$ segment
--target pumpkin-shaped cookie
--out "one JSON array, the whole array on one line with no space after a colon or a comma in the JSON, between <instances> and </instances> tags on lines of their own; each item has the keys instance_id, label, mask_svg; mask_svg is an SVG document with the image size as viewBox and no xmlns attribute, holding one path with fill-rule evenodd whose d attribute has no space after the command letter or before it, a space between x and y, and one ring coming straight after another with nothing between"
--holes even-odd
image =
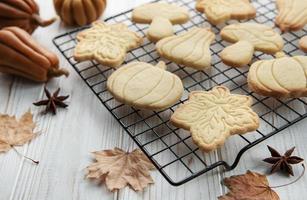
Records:
<instances>
[{"instance_id":1,"label":"pumpkin-shaped cookie","mask_svg":"<svg viewBox=\"0 0 307 200\"><path fill-rule=\"evenodd\" d=\"M106 7L106 0L54 0L54 5L57 13L65 24L68 25L76 25L83 26L91 23L96 20L101 16L104 11Z\"/></svg>"},{"instance_id":2,"label":"pumpkin-shaped cookie","mask_svg":"<svg viewBox=\"0 0 307 200\"><path fill-rule=\"evenodd\" d=\"M147 63L139 62L134 62L126 65L120 68L112 74L109 78L107 82L107 88L114 97L118 101L123 103L140 109L151 110L157 111L165 109L171 106L177 102L181 98L183 91L183 85L179 77L165 70L165 63L161 62L156 66L153 66Z\"/></svg>"},{"instance_id":3,"label":"pumpkin-shaped cookie","mask_svg":"<svg viewBox=\"0 0 307 200\"><path fill-rule=\"evenodd\" d=\"M252 65L249 72L248 79L249 88L256 93L264 96L279 97L307 97L307 56L298 56L292 57L278 56L278 58L270 60L261 60L257 62Z\"/></svg>"}]
</instances>

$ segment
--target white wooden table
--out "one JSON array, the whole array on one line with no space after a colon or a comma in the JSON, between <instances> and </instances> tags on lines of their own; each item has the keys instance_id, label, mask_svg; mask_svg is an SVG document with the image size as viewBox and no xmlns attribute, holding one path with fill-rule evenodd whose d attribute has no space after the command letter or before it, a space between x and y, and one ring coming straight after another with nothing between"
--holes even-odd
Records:
<instances>
[{"instance_id":1,"label":"white wooden table","mask_svg":"<svg viewBox=\"0 0 307 200\"><path fill-rule=\"evenodd\" d=\"M283 151L293 146L297 147L296 154L302 157L307 157L307 121L304 120L252 149L244 155L238 167L229 173L221 170L215 170L197 178L193 181L179 187L172 187L156 170L152 174L155 184L149 187L144 192L136 193L128 188L115 193L108 192L104 186L98 186L84 179L84 168L90 164L92 157L90 152L111 148L119 147L125 150L135 148L135 144L108 112L59 53L52 43L52 38L68 30L58 22L47 28L37 30L33 36L36 40L49 49L57 53L61 59L61 65L71 71L71 76L67 79L63 78L54 80L48 83L48 87L55 89L61 87L63 93L71 94L69 110L60 110L57 116L47 115L37 115L36 118L39 122L39 129L43 134L28 145L18 148L22 152L32 158L39 160L40 164L36 166L22 159L13 151L0 155L0 200L79 200L103 200L113 199L132 200L140 199L153 200L179 200L183 199L192 200L213 200L227 191L220 183L224 177L245 173L247 169L259 172L266 172L268 166L260 160L268 155L266 145L271 145ZM6 75L0 75L0 112L19 116L30 108L36 114L40 112L42 108L33 107L31 103L44 97L42 85L33 83ZM301 200L307 198L307 175L297 183L277 190L282 200ZM131 8L149 0L118 0L109 2L105 17L110 16ZM51 0L38 0L43 18L55 16ZM289 182L290 180L281 175L270 176L271 185L277 185ZM301 173L301 168L295 167L295 174ZM235 147L226 154L230 155L235 152Z\"/></svg>"}]
</instances>

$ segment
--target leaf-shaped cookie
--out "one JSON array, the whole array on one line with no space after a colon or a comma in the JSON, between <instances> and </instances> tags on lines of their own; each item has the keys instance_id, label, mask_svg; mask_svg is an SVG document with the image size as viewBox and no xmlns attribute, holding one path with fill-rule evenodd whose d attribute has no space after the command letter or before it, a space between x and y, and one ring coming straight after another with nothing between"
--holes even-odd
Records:
<instances>
[{"instance_id":1,"label":"leaf-shaped cookie","mask_svg":"<svg viewBox=\"0 0 307 200\"><path fill-rule=\"evenodd\" d=\"M165 63L161 62L156 66L153 66L147 63L139 62L134 62L126 65L122 67L113 73L109 78L107 82L107 88L112 95L113 95L115 99L125 104L133 106L140 109L144 109L157 111L162 110L171 106L177 102L181 98L183 91L183 86L181 81L178 76L167 71L165 71Z\"/></svg>"},{"instance_id":2,"label":"leaf-shaped cookie","mask_svg":"<svg viewBox=\"0 0 307 200\"><path fill-rule=\"evenodd\" d=\"M248 76L248 80L249 88L256 93L264 96L279 97L307 97L307 56L296 56L294 57L277 57L276 59L268 60L261 60L254 63L251 67Z\"/></svg>"},{"instance_id":3,"label":"leaf-shaped cookie","mask_svg":"<svg viewBox=\"0 0 307 200\"><path fill-rule=\"evenodd\" d=\"M222 23L231 19L234 19L241 20L254 18L256 15L256 10L252 5L249 0L197 0L196 8L199 12L203 12L206 15L209 22L215 25Z\"/></svg>"},{"instance_id":4,"label":"leaf-shaped cookie","mask_svg":"<svg viewBox=\"0 0 307 200\"><path fill-rule=\"evenodd\" d=\"M221 53L221 58L224 63L231 66L237 67L241 67L250 63L252 59L252 56L255 50L270 54L274 54L282 50L284 46L284 42L282 38L279 33L275 32L271 27L261 24L255 23L239 23L226 26L222 29L221 34L222 39L235 44L231 46L225 48Z\"/></svg>"},{"instance_id":5,"label":"leaf-shaped cookie","mask_svg":"<svg viewBox=\"0 0 307 200\"><path fill-rule=\"evenodd\" d=\"M207 68L211 66L211 58L210 45L215 38L215 35L210 30L203 28L193 28L187 32L177 36L178 35L165 38L159 41L156 46L158 52L160 56L170 60L178 64L182 64L195 69L200 70Z\"/></svg>"},{"instance_id":6,"label":"leaf-shaped cookie","mask_svg":"<svg viewBox=\"0 0 307 200\"><path fill-rule=\"evenodd\" d=\"M307 23L307 1L305 0L276 0L277 7L279 11L278 15L277 15L275 23L279 26L282 31L297 31L303 28Z\"/></svg>"},{"instance_id":7,"label":"leaf-shaped cookie","mask_svg":"<svg viewBox=\"0 0 307 200\"><path fill-rule=\"evenodd\" d=\"M78 61L92 60L93 59L103 65L111 67L116 67L120 65L124 62L126 54L128 51L141 45L144 40L134 32L129 30L126 25L122 24L115 24L109 25L105 23L99 22L94 22L92 28L84 31L78 34L77 38L79 42L78 43L75 49L74 58Z\"/></svg>"},{"instance_id":8,"label":"leaf-shaped cookie","mask_svg":"<svg viewBox=\"0 0 307 200\"><path fill-rule=\"evenodd\" d=\"M173 26L175 24L181 24L186 23L189 19L189 14L186 9L175 4L171 4L164 2L156 2L154 3L150 3L142 5L134 9L132 13L132 21L137 22L135 23L151 24L147 33L148 39L153 42L156 42L163 38L174 35Z\"/></svg>"},{"instance_id":9,"label":"leaf-shaped cookie","mask_svg":"<svg viewBox=\"0 0 307 200\"><path fill-rule=\"evenodd\" d=\"M191 131L193 141L203 150L207 152L215 149L224 144L227 137L236 134L243 134L257 129L259 125L259 118L255 112L251 109L252 101L250 97L242 95L231 94L228 88L221 86L213 88L210 92L200 91L192 92L189 97L189 100L178 108L172 116L170 121L176 126Z\"/></svg>"}]
</instances>

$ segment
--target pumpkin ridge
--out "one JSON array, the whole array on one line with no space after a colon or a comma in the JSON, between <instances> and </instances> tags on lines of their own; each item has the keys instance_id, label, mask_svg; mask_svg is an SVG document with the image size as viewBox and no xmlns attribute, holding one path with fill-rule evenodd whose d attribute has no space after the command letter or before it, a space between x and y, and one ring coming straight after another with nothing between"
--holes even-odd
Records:
<instances>
[{"instance_id":1,"label":"pumpkin ridge","mask_svg":"<svg viewBox=\"0 0 307 200\"><path fill-rule=\"evenodd\" d=\"M166 94L167 95L164 95L161 99L150 104L150 106L155 106L155 104L158 104L162 101L168 96L171 95L171 91L174 89L175 83L175 77L171 77L173 78L172 85L172 87L170 89Z\"/></svg>"},{"instance_id":2,"label":"pumpkin ridge","mask_svg":"<svg viewBox=\"0 0 307 200\"><path fill-rule=\"evenodd\" d=\"M258 64L260 65L256 66L255 78L256 76L257 80L257 84L260 84L261 86L261 87L265 88L269 91L272 92L271 88L270 88L263 84L261 80L259 78L259 74L258 76L259 72L260 68L259 70L260 67L259 66L260 66L264 63L262 62L260 63Z\"/></svg>"},{"instance_id":3,"label":"pumpkin ridge","mask_svg":"<svg viewBox=\"0 0 307 200\"><path fill-rule=\"evenodd\" d=\"M9 19L20 18L18 19L26 18L30 15L29 14L21 10L18 10L17 8L10 6L7 5L1 2L0 1L0 5L4 11L7 15L3 17L10 18L7 16L9 16L13 17ZM16 13L13 15L15 16L8 15L7 11L8 12ZM1 18L3 14L0 14Z\"/></svg>"},{"instance_id":4,"label":"pumpkin ridge","mask_svg":"<svg viewBox=\"0 0 307 200\"><path fill-rule=\"evenodd\" d=\"M26 2L22 1L15 1L15 2L8 0L10 1L5 1L6 4L8 4L13 7L19 7L17 8L27 13L28 11L29 13L33 11L32 10L31 8Z\"/></svg>"},{"instance_id":5,"label":"pumpkin ridge","mask_svg":"<svg viewBox=\"0 0 307 200\"><path fill-rule=\"evenodd\" d=\"M303 64L297 57L293 57L293 59L297 61L299 63L303 70L306 78L306 89L307 87L307 73L306 75L307 72L303 65Z\"/></svg>"},{"instance_id":6,"label":"pumpkin ridge","mask_svg":"<svg viewBox=\"0 0 307 200\"><path fill-rule=\"evenodd\" d=\"M145 97L154 91L159 85L165 76L165 73L162 73L162 75L160 79L155 86L144 95L142 97L138 97L140 98L134 100L135 103L137 103L137 101L138 101Z\"/></svg>"},{"instance_id":7,"label":"pumpkin ridge","mask_svg":"<svg viewBox=\"0 0 307 200\"><path fill-rule=\"evenodd\" d=\"M305 70L300 61L294 57L293 56L293 60L297 62L302 70L305 76L305 83L306 81L305 87L307 87L307 79L306 75Z\"/></svg>"},{"instance_id":8,"label":"pumpkin ridge","mask_svg":"<svg viewBox=\"0 0 307 200\"><path fill-rule=\"evenodd\" d=\"M5 44L3 45L4 44L0 42L0 48L3 49L7 48L6 51L6 52L10 51L14 51L16 53L15 57L21 57L17 60L23 59L21 60L28 62L31 66L33 73L32 71L31 75L37 75L33 72L38 71L43 72L45 71L39 66L35 63L31 62L33 61L29 59L25 55L9 47L5 46ZM0 65L4 66L8 65L15 70L19 71L20 72L29 73L31 72L25 69L27 68L22 68L14 63L13 64L11 59L9 63L3 63ZM30 66L26 65L29 67L31 67ZM13 63L15 61L14 59ZM44 74L42 73L41 73L39 74Z\"/></svg>"},{"instance_id":9,"label":"pumpkin ridge","mask_svg":"<svg viewBox=\"0 0 307 200\"><path fill-rule=\"evenodd\" d=\"M134 77L148 69L148 68L143 67L145 68L141 70L135 74L133 75L135 76L133 76L129 79L128 80L125 84L121 92L122 95L125 99L126 97L125 92L127 85L127 83L131 81Z\"/></svg>"},{"instance_id":10,"label":"pumpkin ridge","mask_svg":"<svg viewBox=\"0 0 307 200\"><path fill-rule=\"evenodd\" d=\"M18 37L13 32L4 29L3 32L3 33L7 32L7 33L6 37L10 37L11 39L9 40L12 40L16 42L18 39L18 44L22 46L21 48L16 48L18 47L10 44L11 43L6 43L3 41L1 41L2 39L0 38L0 44L2 44L6 46L19 54L23 56L30 61L32 62L30 63L36 63L36 60L31 60L32 56L26 55L33 49L26 44ZM48 66L49 63L49 60L47 59L39 53L35 51L36 55L38 59L39 60L43 59L43 60L48 62L48 63L44 63L41 65ZM24 51L28 51L28 53L26 52ZM27 56L24 56L25 55Z\"/></svg>"},{"instance_id":11,"label":"pumpkin ridge","mask_svg":"<svg viewBox=\"0 0 307 200\"><path fill-rule=\"evenodd\" d=\"M21 70L21 69L16 67L15 69L15 66L13 70L9 69L12 67L9 66L0 64L0 70L1 72L5 72L5 71L9 73L9 74L21 76L21 77L31 80L32 78L33 80L33 75L35 80L42 81L41 76L40 78L41 74L40 76L35 76L37 75L30 72L28 71L30 70Z\"/></svg>"},{"instance_id":12,"label":"pumpkin ridge","mask_svg":"<svg viewBox=\"0 0 307 200\"><path fill-rule=\"evenodd\" d=\"M99 18L99 16L97 14L96 9L95 9L92 1L87 0L83 0L83 3L87 11L85 13L87 19L87 23L90 23L90 21L96 21L94 20Z\"/></svg>"},{"instance_id":13,"label":"pumpkin ridge","mask_svg":"<svg viewBox=\"0 0 307 200\"><path fill-rule=\"evenodd\" d=\"M296 91L290 89L284 88L286 87L281 84L283 83L281 83L274 77L276 81L279 85L283 88L290 94ZM298 65L301 67L298 68L302 69L303 73L304 73L305 81L306 82L306 76L304 72L305 72L303 67L301 65L299 61L298 63L297 61L298 60L293 59L293 61L297 62ZM274 65L272 65L272 72L274 68ZM305 83L305 88L306 86L306 85ZM272 75L274 76L274 74Z\"/></svg>"},{"instance_id":14,"label":"pumpkin ridge","mask_svg":"<svg viewBox=\"0 0 307 200\"><path fill-rule=\"evenodd\" d=\"M269 66L270 68L271 75L272 77L279 87L283 89L287 92L289 92L288 89L285 88L279 83L274 75L273 71L273 67L276 61L277 60L273 60L272 64ZM271 91L273 90L271 89L273 88L269 87L262 82L260 78L259 80L262 85L263 85ZM260 67L262 65L259 65L259 69ZM262 64L264 64L263 62Z\"/></svg>"},{"instance_id":15,"label":"pumpkin ridge","mask_svg":"<svg viewBox=\"0 0 307 200\"><path fill-rule=\"evenodd\" d=\"M30 43L30 40L27 40L27 38L23 38L21 34L19 32L15 32L14 28L13 30L9 30L9 32L10 32L19 39L21 43L22 43L28 48L32 50L37 53L37 54L41 56L48 61L49 65L53 65L54 64L50 59L49 57L45 55L45 52L40 51L40 49L35 46L36 45ZM30 57L28 58L31 60L33 60ZM49 66L47 65L42 65L45 66ZM33 61L35 62L34 59Z\"/></svg>"},{"instance_id":16,"label":"pumpkin ridge","mask_svg":"<svg viewBox=\"0 0 307 200\"><path fill-rule=\"evenodd\" d=\"M121 68L115 71L112 75L112 80L110 81L113 81L109 84L111 89L113 89L113 86L115 81L121 73L124 73L132 67L136 66L138 64L136 63L131 63L129 67L130 68L124 69L126 68Z\"/></svg>"}]
</instances>

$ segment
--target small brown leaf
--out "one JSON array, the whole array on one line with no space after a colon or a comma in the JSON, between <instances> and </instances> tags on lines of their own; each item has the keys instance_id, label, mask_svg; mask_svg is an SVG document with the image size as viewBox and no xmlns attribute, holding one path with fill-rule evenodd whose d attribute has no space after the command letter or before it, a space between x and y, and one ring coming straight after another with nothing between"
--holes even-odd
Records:
<instances>
[{"instance_id":1,"label":"small brown leaf","mask_svg":"<svg viewBox=\"0 0 307 200\"><path fill-rule=\"evenodd\" d=\"M237 176L233 176L229 178L225 178L224 180L224 184L229 188L230 192L227 194L218 198L220 200L279 200L279 196L278 195L275 191L270 188L268 181L265 175L249 171L246 174Z\"/></svg>"},{"instance_id":2,"label":"small brown leaf","mask_svg":"<svg viewBox=\"0 0 307 200\"><path fill-rule=\"evenodd\" d=\"M138 149L135 150L130 153L128 153L118 148L113 149L115 150L106 150L98 152L94 152L96 162L91 165L87 168L88 171L86 177L90 179L96 179L106 183L107 188L111 191L114 191L125 187L128 185L132 187L136 191L140 191L144 189L148 184L152 184L153 181L150 175L149 171L155 168L145 155Z\"/></svg>"},{"instance_id":3,"label":"small brown leaf","mask_svg":"<svg viewBox=\"0 0 307 200\"><path fill-rule=\"evenodd\" d=\"M33 116L30 112L26 112L21 118L18 122L15 116L4 115L0 115L0 153L3 153L8 151L15 146L20 146L30 141L37 135L33 133L33 131L36 125L33 121Z\"/></svg>"}]
</instances>

